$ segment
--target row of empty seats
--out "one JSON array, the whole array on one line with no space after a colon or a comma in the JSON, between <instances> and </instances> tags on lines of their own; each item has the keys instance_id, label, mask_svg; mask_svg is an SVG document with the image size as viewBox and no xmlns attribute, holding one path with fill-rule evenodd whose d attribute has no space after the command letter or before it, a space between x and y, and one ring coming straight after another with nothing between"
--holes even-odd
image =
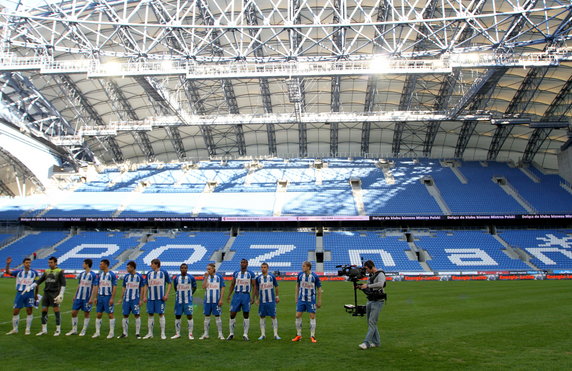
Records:
<instances>
[{"instance_id":1,"label":"row of empty seats","mask_svg":"<svg viewBox=\"0 0 572 371\"><path fill-rule=\"evenodd\" d=\"M41 269L47 267L47 258L52 255L58 257L60 267L69 270L81 270L84 258L92 258L96 265L103 258L110 260L113 269L125 272L127 260L135 260L141 272L149 269L151 260L157 257L161 260L165 269L175 273L182 262L187 262L190 271L198 274L202 273L210 262L218 262L220 272L230 273L238 269L241 258L248 259L255 271L263 261L269 263L271 270L289 273L299 271L303 262L323 263L323 272L336 273L339 265L351 264L360 265L369 258L385 270L392 272L432 272L526 270L563 270L572 269L572 230L502 230L495 236L481 230L441 230L401 232L388 234L383 231L326 231L320 242L314 232L243 232L232 238L228 232L173 232L168 235L122 232L83 232L73 235L60 231L46 231L29 233L20 238L9 234L4 235L5 246L0 249L0 260L4 261L9 256L14 258L14 266L19 265L24 257L30 256L35 252L41 253L41 257L33 263L35 267Z\"/></svg>"}]
</instances>

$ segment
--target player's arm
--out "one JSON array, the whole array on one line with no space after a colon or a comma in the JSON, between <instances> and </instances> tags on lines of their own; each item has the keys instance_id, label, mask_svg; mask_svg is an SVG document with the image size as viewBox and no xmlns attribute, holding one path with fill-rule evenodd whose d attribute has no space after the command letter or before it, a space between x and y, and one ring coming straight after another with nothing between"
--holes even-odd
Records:
<instances>
[{"instance_id":1,"label":"player's arm","mask_svg":"<svg viewBox=\"0 0 572 371\"><path fill-rule=\"evenodd\" d=\"M297 305L298 300L299 286L299 282L296 283L295 292L295 302Z\"/></svg>"},{"instance_id":2,"label":"player's arm","mask_svg":"<svg viewBox=\"0 0 572 371\"><path fill-rule=\"evenodd\" d=\"M197 284L196 280L192 275L191 278L192 276L191 281L191 286L192 294L194 294L197 289Z\"/></svg>"},{"instance_id":3,"label":"player's arm","mask_svg":"<svg viewBox=\"0 0 572 371\"><path fill-rule=\"evenodd\" d=\"M110 305L112 305L114 304L114 300L116 293L117 288L116 284L112 284L112 291L111 296L109 302Z\"/></svg>"},{"instance_id":4,"label":"player's arm","mask_svg":"<svg viewBox=\"0 0 572 371\"><path fill-rule=\"evenodd\" d=\"M233 293L234 288L236 284L236 279L234 276L233 278L230 285L228 294L227 299L227 303L229 303L232 295ZM221 299L223 296L222 292L224 292L224 290L222 290L221 293Z\"/></svg>"},{"instance_id":5,"label":"player's arm","mask_svg":"<svg viewBox=\"0 0 572 371\"><path fill-rule=\"evenodd\" d=\"M317 293L317 304L316 302L317 308L321 308L322 295L322 291L321 282L318 277L317 281L317 285L316 289Z\"/></svg>"},{"instance_id":6,"label":"player's arm","mask_svg":"<svg viewBox=\"0 0 572 371\"><path fill-rule=\"evenodd\" d=\"M125 285L123 285L121 295L117 302L118 306L119 305L121 304L126 291L126 289Z\"/></svg>"},{"instance_id":7,"label":"player's arm","mask_svg":"<svg viewBox=\"0 0 572 371\"><path fill-rule=\"evenodd\" d=\"M202 284L202 288L205 289L207 289L208 284L208 280L209 274L207 273L209 272L205 273Z\"/></svg>"},{"instance_id":8,"label":"player's arm","mask_svg":"<svg viewBox=\"0 0 572 371\"><path fill-rule=\"evenodd\" d=\"M253 290L253 298L255 303L258 304L259 302L259 284L258 280L255 279L254 281Z\"/></svg>"},{"instance_id":9,"label":"player's arm","mask_svg":"<svg viewBox=\"0 0 572 371\"><path fill-rule=\"evenodd\" d=\"M60 285L60 289L59 293L54 300L54 302L59 304L63 302L64 294L66 287L66 281L64 273L64 270L60 270L58 277L58 280Z\"/></svg>"},{"instance_id":10,"label":"player's arm","mask_svg":"<svg viewBox=\"0 0 572 371\"><path fill-rule=\"evenodd\" d=\"M221 293L219 301L219 306L221 306L222 308L223 303L223 299L225 290L225 286L221 286Z\"/></svg>"},{"instance_id":11,"label":"player's arm","mask_svg":"<svg viewBox=\"0 0 572 371\"><path fill-rule=\"evenodd\" d=\"M95 284L97 285L93 285L91 297L90 299L92 304L95 305L97 304L98 292L99 288L99 284Z\"/></svg>"},{"instance_id":12,"label":"player's arm","mask_svg":"<svg viewBox=\"0 0 572 371\"><path fill-rule=\"evenodd\" d=\"M251 298L250 303L253 304L254 304L256 296L254 288L255 288L256 282L255 284L255 279L251 279L251 287L253 288L251 294Z\"/></svg>"},{"instance_id":13,"label":"player's arm","mask_svg":"<svg viewBox=\"0 0 572 371\"><path fill-rule=\"evenodd\" d=\"M144 299L143 299L146 295L146 288L147 282L145 277L141 276L140 287L139 285L140 292L140 296L139 305L142 306L144 302Z\"/></svg>"},{"instance_id":14,"label":"player's arm","mask_svg":"<svg viewBox=\"0 0 572 371\"><path fill-rule=\"evenodd\" d=\"M148 299L147 298L147 291L148 285L146 282L145 284L142 288L141 293L141 297L143 301L143 303L146 303Z\"/></svg>"},{"instance_id":15,"label":"player's arm","mask_svg":"<svg viewBox=\"0 0 572 371\"><path fill-rule=\"evenodd\" d=\"M275 289L275 302L278 303L280 302L279 295L279 288L276 284Z\"/></svg>"},{"instance_id":16,"label":"player's arm","mask_svg":"<svg viewBox=\"0 0 572 371\"><path fill-rule=\"evenodd\" d=\"M25 288L24 292L28 292L34 290L35 288L35 295L36 299L39 291L39 285L45 281L47 276L46 277L46 273L44 272L41 277L30 285Z\"/></svg>"},{"instance_id":17,"label":"player's arm","mask_svg":"<svg viewBox=\"0 0 572 371\"><path fill-rule=\"evenodd\" d=\"M167 301L172 287L172 282L169 282L166 289L165 296L163 297L163 301Z\"/></svg>"}]
</instances>

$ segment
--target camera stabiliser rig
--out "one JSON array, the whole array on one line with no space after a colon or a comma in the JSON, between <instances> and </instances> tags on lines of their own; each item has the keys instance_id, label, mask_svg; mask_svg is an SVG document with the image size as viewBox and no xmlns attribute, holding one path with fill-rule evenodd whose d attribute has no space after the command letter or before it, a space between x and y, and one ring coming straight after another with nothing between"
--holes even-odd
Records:
<instances>
[{"instance_id":1,"label":"camera stabiliser rig","mask_svg":"<svg viewBox=\"0 0 572 371\"><path fill-rule=\"evenodd\" d=\"M367 273L365 267L359 267L355 265L337 265L336 268L339 268L338 272L338 276L345 276L347 281L353 282L354 296L354 304L345 304L344 307L347 313L349 313L353 316L364 316L366 313L366 305L358 305L357 293L358 287L358 281L366 277Z\"/></svg>"}]
</instances>

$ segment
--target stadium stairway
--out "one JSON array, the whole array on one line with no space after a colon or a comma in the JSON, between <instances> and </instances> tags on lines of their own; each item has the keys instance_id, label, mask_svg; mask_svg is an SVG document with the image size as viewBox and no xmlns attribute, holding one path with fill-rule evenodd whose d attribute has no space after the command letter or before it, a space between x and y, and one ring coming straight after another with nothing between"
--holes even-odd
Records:
<instances>
[{"instance_id":1,"label":"stadium stairway","mask_svg":"<svg viewBox=\"0 0 572 371\"><path fill-rule=\"evenodd\" d=\"M515 189L505 177L492 178L503 190L517 202L530 214L537 214L537 210Z\"/></svg>"},{"instance_id":2,"label":"stadium stairway","mask_svg":"<svg viewBox=\"0 0 572 371\"><path fill-rule=\"evenodd\" d=\"M539 270L539 268L534 265L531 261L531 257L527 253L522 250L518 248L514 248L500 237L497 233L492 233L492 237L496 239L500 243L504 246L505 250L502 251L512 259L519 259L534 270Z\"/></svg>"},{"instance_id":3,"label":"stadium stairway","mask_svg":"<svg viewBox=\"0 0 572 371\"><path fill-rule=\"evenodd\" d=\"M128 249L124 251L119 255L115 258L119 261L112 267L111 266L111 270L115 270L122 266L125 262L137 259L137 257L143 253L142 248L147 242L146 240L142 239L140 243L135 247L131 249Z\"/></svg>"},{"instance_id":4,"label":"stadium stairway","mask_svg":"<svg viewBox=\"0 0 572 371\"><path fill-rule=\"evenodd\" d=\"M364 203L362 195L361 181L357 180L350 180L351 187L352 189L352 193L358 215L363 216L367 215L366 214Z\"/></svg>"},{"instance_id":5,"label":"stadium stairway","mask_svg":"<svg viewBox=\"0 0 572 371\"><path fill-rule=\"evenodd\" d=\"M214 192L215 189L217 185L218 184L214 181L210 181L206 183L202 193L202 197L199 198L196 204L191 213L192 217L198 217L206 201L209 194Z\"/></svg>"},{"instance_id":6,"label":"stadium stairway","mask_svg":"<svg viewBox=\"0 0 572 371\"><path fill-rule=\"evenodd\" d=\"M129 194L122 204L118 207L112 215L112 217L117 217L126 209L129 204L137 198L139 194L143 193L144 186L137 186L133 191L129 193Z\"/></svg>"},{"instance_id":7,"label":"stadium stairway","mask_svg":"<svg viewBox=\"0 0 572 371\"><path fill-rule=\"evenodd\" d=\"M237 237L231 233L231 235L225 245L222 249L214 252L210 259L215 262L216 267L217 271L223 261L228 261L232 260L236 251L231 249ZM237 233L238 235L238 230Z\"/></svg>"},{"instance_id":8,"label":"stadium stairway","mask_svg":"<svg viewBox=\"0 0 572 371\"><path fill-rule=\"evenodd\" d=\"M431 268L429 266L426 262L426 260L430 259L429 255L425 252L417 247L412 239L410 242L408 239L408 244L411 250L411 251L407 252L406 250L406 254L409 259L413 261L416 261L423 267L424 271L428 272L432 272Z\"/></svg>"},{"instance_id":9,"label":"stadium stairway","mask_svg":"<svg viewBox=\"0 0 572 371\"><path fill-rule=\"evenodd\" d=\"M36 253L37 255L37 259L43 259L48 257L54 255L55 252L57 247L72 238L74 234L72 230L65 238L53 245L47 248L37 250Z\"/></svg>"},{"instance_id":10,"label":"stadium stairway","mask_svg":"<svg viewBox=\"0 0 572 371\"><path fill-rule=\"evenodd\" d=\"M276 195L273 207L273 216L281 216L282 214L283 207L285 202L285 198L287 190L287 181L282 181L278 180L277 185Z\"/></svg>"},{"instance_id":11,"label":"stadium stairway","mask_svg":"<svg viewBox=\"0 0 572 371\"><path fill-rule=\"evenodd\" d=\"M539 183L541 182L540 178L533 173L528 169L523 167L519 167L520 171L523 173L535 183Z\"/></svg>"},{"instance_id":12,"label":"stadium stairway","mask_svg":"<svg viewBox=\"0 0 572 371\"><path fill-rule=\"evenodd\" d=\"M444 215L452 215L451 209L443 198L441 193L435 182L433 180L430 176L422 179L422 183L423 182L429 194L434 198Z\"/></svg>"},{"instance_id":13,"label":"stadium stairway","mask_svg":"<svg viewBox=\"0 0 572 371\"><path fill-rule=\"evenodd\" d=\"M572 189L571 185L563 182L560 184L562 188L566 190L566 191L572 195Z\"/></svg>"}]
</instances>

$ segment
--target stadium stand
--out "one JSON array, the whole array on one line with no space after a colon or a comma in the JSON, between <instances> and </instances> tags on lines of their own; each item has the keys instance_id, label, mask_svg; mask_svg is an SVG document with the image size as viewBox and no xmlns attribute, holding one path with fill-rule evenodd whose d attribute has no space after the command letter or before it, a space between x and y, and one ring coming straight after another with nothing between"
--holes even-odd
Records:
<instances>
[{"instance_id":1,"label":"stadium stand","mask_svg":"<svg viewBox=\"0 0 572 371\"><path fill-rule=\"evenodd\" d=\"M179 267L182 262L187 262L189 273L196 274L203 274L206 270L206 265L210 262L214 262L211 259L214 252L223 248L229 239L228 233L220 232L198 232L194 233L184 232L180 232L168 237L154 237L154 240L146 243L139 249L140 253L135 259L131 258L126 259L115 269L118 271L126 271L126 265L129 260L134 260L137 264L137 271L146 271L150 269L150 261L155 258L161 259L162 263L161 267L172 273L179 273Z\"/></svg>"},{"instance_id":2,"label":"stadium stand","mask_svg":"<svg viewBox=\"0 0 572 371\"><path fill-rule=\"evenodd\" d=\"M510 169L505 165L499 167L492 164L486 167L482 166L479 162L463 162L461 166L457 169L464 175L468 182L464 184L460 181L450 168L446 167L439 168L435 168L431 173L436 185L440 191L443 198L451 210L453 214L497 214L501 213L514 214L524 214L528 212L513 198L504 191L492 180L494 176L502 176Z\"/></svg>"},{"instance_id":3,"label":"stadium stand","mask_svg":"<svg viewBox=\"0 0 572 371\"><path fill-rule=\"evenodd\" d=\"M14 261L13 268L20 264L23 258L27 257L31 257L33 253L41 250L50 248L67 237L68 232L60 231L45 231L41 232L33 232L29 233L9 244L0 250L0 261L3 265L7 257L12 257ZM47 259L45 259L45 265L43 259L39 259L33 262L33 267L36 269L43 269L47 268Z\"/></svg>"},{"instance_id":4,"label":"stadium stand","mask_svg":"<svg viewBox=\"0 0 572 371\"><path fill-rule=\"evenodd\" d=\"M426 261L432 270L444 272L449 271L487 271L510 270L528 270L532 269L516 256L511 258L502 244L494 238L491 234L478 230L466 230L444 231L432 231L432 236L419 236L415 241L415 245L419 248L424 250L430 255L430 260Z\"/></svg>"},{"instance_id":5,"label":"stadium stand","mask_svg":"<svg viewBox=\"0 0 572 371\"><path fill-rule=\"evenodd\" d=\"M498 230L499 236L511 246L516 249L520 249L526 252L531 258L530 262L535 265L538 269L549 270L555 270L562 269L567 270L572 269L572 230L563 230L544 229L540 230Z\"/></svg>"},{"instance_id":6,"label":"stadium stand","mask_svg":"<svg viewBox=\"0 0 572 371\"><path fill-rule=\"evenodd\" d=\"M443 214L436 202L430 195L421 180L425 176L430 175L433 169L434 161L426 160L399 160L391 170L393 178L393 184L388 183L383 177L383 173L379 172L379 178L367 180L367 188L362 183L363 195L363 199L367 215L438 215Z\"/></svg>"},{"instance_id":7,"label":"stadium stand","mask_svg":"<svg viewBox=\"0 0 572 371\"><path fill-rule=\"evenodd\" d=\"M58 257L58 267L68 270L81 270L84 258L91 258L94 262L93 269L98 270L100 259L106 259L110 260L112 266L118 262L116 258L120 255L122 251L136 247L138 244L138 238L130 237L128 233L122 232L98 232L80 232L79 234L72 236L55 247L55 251L48 256L34 262L34 266L38 268L43 268L47 267L48 259L51 255Z\"/></svg>"},{"instance_id":8,"label":"stadium stand","mask_svg":"<svg viewBox=\"0 0 572 371\"><path fill-rule=\"evenodd\" d=\"M21 217L111 217L220 216L278 216L435 215L442 215L449 212L443 205L447 206L452 214L491 214L568 213L572 208L572 194L560 184L565 183L559 175L546 175L534 168L528 168L528 173L502 162L458 161L454 171L437 160L425 159L396 159L382 162L370 159L324 159L265 160L257 161L203 161L193 164L146 165L129 171L122 167L104 169L88 182L79 186L75 192L65 191L56 194L0 199L0 219L13 220ZM442 200L424 183L431 178ZM459 180L458 173L467 181Z\"/></svg>"},{"instance_id":9,"label":"stadium stand","mask_svg":"<svg viewBox=\"0 0 572 371\"><path fill-rule=\"evenodd\" d=\"M336 231L332 232L324 233L323 241L324 243L324 250L331 252L331 261L324 261L324 273L336 273L338 269L336 265L344 265L348 264L360 266L366 261L370 259L379 267L386 271L412 272L425 271L417 260L410 259L407 252L412 253L407 242L403 236L383 236L381 231L376 232L368 231Z\"/></svg>"},{"instance_id":10,"label":"stadium stand","mask_svg":"<svg viewBox=\"0 0 572 371\"><path fill-rule=\"evenodd\" d=\"M304 232L242 232L236 238L228 255L230 259L225 259L218 268L218 272L232 273L240 268L240 261L242 258L249 260L250 269L256 272L260 272L260 264L263 262L268 262L270 271L293 272L297 272L301 270L301 266L304 261L308 260L308 252L316 250L316 238L314 233Z\"/></svg>"}]
</instances>

